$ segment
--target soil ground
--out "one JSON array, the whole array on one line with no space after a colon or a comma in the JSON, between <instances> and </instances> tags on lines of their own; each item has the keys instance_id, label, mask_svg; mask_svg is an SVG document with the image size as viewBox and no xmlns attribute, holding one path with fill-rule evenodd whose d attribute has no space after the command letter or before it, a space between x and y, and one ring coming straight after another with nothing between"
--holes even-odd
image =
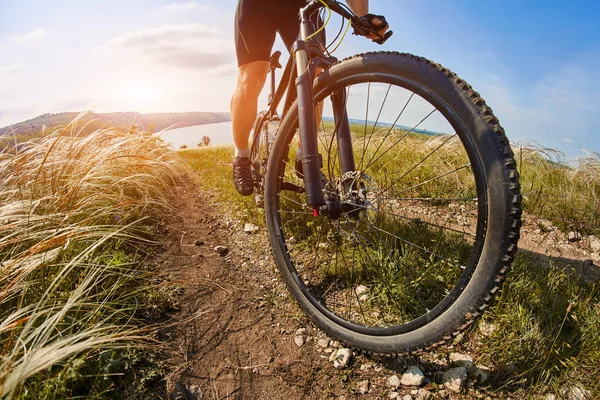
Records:
<instances>
[{"instance_id":1,"label":"soil ground","mask_svg":"<svg viewBox=\"0 0 600 400\"><path fill-rule=\"evenodd\" d=\"M168 356L169 372L160 389L162 398L174 398L175 385L179 382L198 394L189 398L228 399L387 399L392 390L387 383L388 377L395 374L400 377L408 365L421 364L429 380L433 380L437 354L429 354L427 360L413 356L380 357L355 353L349 368L338 370L334 368L324 347L318 346L318 340L327 338L307 320L288 293L280 279L272 258L266 233L262 227L256 234L245 234L238 221L230 220L197 189L192 185L180 189L174 205L178 213L170 222L164 252L159 255L160 272L167 281L182 288L179 295L180 310L171 316L178 322L161 333L161 339L169 345ZM481 387L466 394L446 393L451 399L482 398L507 398L501 393L492 393ZM294 341L294 334L300 327L308 330L308 342L299 347ZM411 393L416 398L415 388L399 387L400 398ZM368 393L359 395L358 387L368 379ZM227 246L227 254L218 254L215 246ZM530 249L537 240L527 240Z\"/></svg>"}]
</instances>

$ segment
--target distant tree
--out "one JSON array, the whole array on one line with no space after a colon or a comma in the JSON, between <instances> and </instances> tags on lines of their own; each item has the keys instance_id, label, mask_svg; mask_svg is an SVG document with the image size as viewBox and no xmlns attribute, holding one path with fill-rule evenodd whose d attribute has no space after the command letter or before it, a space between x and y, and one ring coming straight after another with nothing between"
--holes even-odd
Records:
<instances>
[{"instance_id":1,"label":"distant tree","mask_svg":"<svg viewBox=\"0 0 600 400\"><path fill-rule=\"evenodd\" d=\"M180 146L180 149L187 149L188 148L187 145L183 144L185 145Z\"/></svg>"},{"instance_id":2,"label":"distant tree","mask_svg":"<svg viewBox=\"0 0 600 400\"><path fill-rule=\"evenodd\" d=\"M209 146L211 138L205 135L202 138L202 142L204 145L205 146Z\"/></svg>"}]
</instances>

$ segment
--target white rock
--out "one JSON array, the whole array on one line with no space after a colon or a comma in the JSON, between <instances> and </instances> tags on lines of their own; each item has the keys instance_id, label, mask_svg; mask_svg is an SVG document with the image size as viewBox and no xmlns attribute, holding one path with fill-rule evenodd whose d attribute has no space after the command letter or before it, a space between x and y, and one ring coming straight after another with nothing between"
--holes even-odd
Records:
<instances>
[{"instance_id":1,"label":"white rock","mask_svg":"<svg viewBox=\"0 0 600 400\"><path fill-rule=\"evenodd\" d=\"M466 354L458 353L451 353L449 357L450 363L453 366L462 366L468 369L472 367L473 366L473 362L472 357Z\"/></svg>"},{"instance_id":2,"label":"white rock","mask_svg":"<svg viewBox=\"0 0 600 400\"><path fill-rule=\"evenodd\" d=\"M362 394L367 394L369 391L369 387L370 383L369 380L362 380L364 381L360 381L357 386L357 393Z\"/></svg>"},{"instance_id":3,"label":"white rock","mask_svg":"<svg viewBox=\"0 0 600 400\"><path fill-rule=\"evenodd\" d=\"M406 395L402 397L402 400L413 400L412 396L410 395ZM398 396L396 397L399 397L399 393Z\"/></svg>"},{"instance_id":4,"label":"white rock","mask_svg":"<svg viewBox=\"0 0 600 400\"><path fill-rule=\"evenodd\" d=\"M330 360L333 364L334 368L338 369L342 369L347 367L349 363L352 356L351 349L341 348L334 351L330 356Z\"/></svg>"},{"instance_id":5,"label":"white rock","mask_svg":"<svg viewBox=\"0 0 600 400\"><path fill-rule=\"evenodd\" d=\"M405 372L402 376L401 381L402 386L419 386L424 382L425 377L422 371L416 366L410 366Z\"/></svg>"},{"instance_id":6,"label":"white rock","mask_svg":"<svg viewBox=\"0 0 600 400\"><path fill-rule=\"evenodd\" d=\"M400 395L398 392L390 392L388 396L388 398L393 400L394 399L398 399ZM411 399L409 400L412 400L412 396Z\"/></svg>"},{"instance_id":7,"label":"white rock","mask_svg":"<svg viewBox=\"0 0 600 400\"><path fill-rule=\"evenodd\" d=\"M323 348L327 348L329 345L329 339L319 339L317 343L318 346Z\"/></svg>"},{"instance_id":8,"label":"white rock","mask_svg":"<svg viewBox=\"0 0 600 400\"><path fill-rule=\"evenodd\" d=\"M568 233L568 241L570 242L574 242L581 241L582 239L581 233L572 231Z\"/></svg>"},{"instance_id":9,"label":"white rock","mask_svg":"<svg viewBox=\"0 0 600 400\"><path fill-rule=\"evenodd\" d=\"M296 331L296 332L294 336L294 341L297 346L300 347L306 343L307 337L307 332L305 328L301 328Z\"/></svg>"},{"instance_id":10,"label":"white rock","mask_svg":"<svg viewBox=\"0 0 600 400\"><path fill-rule=\"evenodd\" d=\"M467 372L465 367L461 366L461 367L450 368L450 369L442 373L442 382L446 388L450 390L455 392L459 392L464 385L467 378Z\"/></svg>"},{"instance_id":11,"label":"white rock","mask_svg":"<svg viewBox=\"0 0 600 400\"><path fill-rule=\"evenodd\" d=\"M252 234L258 232L259 228L258 226L250 223L246 223L244 226L244 232L250 234Z\"/></svg>"},{"instance_id":12,"label":"white rock","mask_svg":"<svg viewBox=\"0 0 600 400\"><path fill-rule=\"evenodd\" d=\"M355 290L355 292L358 297L360 301L366 301L368 298L368 293L367 295L368 290L369 290L367 286L360 284Z\"/></svg>"},{"instance_id":13,"label":"white rock","mask_svg":"<svg viewBox=\"0 0 600 400\"><path fill-rule=\"evenodd\" d=\"M600 253L600 240L596 239L590 241L590 247L593 252L595 252Z\"/></svg>"},{"instance_id":14,"label":"white rock","mask_svg":"<svg viewBox=\"0 0 600 400\"><path fill-rule=\"evenodd\" d=\"M401 382L397 375L393 375L389 377L388 377L387 381L388 385L394 388L396 388L400 386L401 384Z\"/></svg>"}]
</instances>

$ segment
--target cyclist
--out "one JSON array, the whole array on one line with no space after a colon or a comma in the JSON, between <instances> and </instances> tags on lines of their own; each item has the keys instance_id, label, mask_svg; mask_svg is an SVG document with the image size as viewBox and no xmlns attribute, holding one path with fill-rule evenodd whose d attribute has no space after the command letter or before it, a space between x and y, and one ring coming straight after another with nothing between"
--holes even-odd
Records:
<instances>
[{"instance_id":1,"label":"cyclist","mask_svg":"<svg viewBox=\"0 0 600 400\"><path fill-rule=\"evenodd\" d=\"M233 179L236 190L242 195L247 196L253 193L253 181L249 156L248 138L257 112L257 102L267 77L271 50L278 32L289 50L298 36L300 27L298 15L300 9L306 4L306 0L238 0L235 22L235 42L238 65L238 77L236 89L231 100L231 114L235 153L233 163ZM388 26L375 16L368 14L368 0L345 0L357 16L368 16L373 27L382 27L379 33L384 34Z\"/></svg>"}]
</instances>

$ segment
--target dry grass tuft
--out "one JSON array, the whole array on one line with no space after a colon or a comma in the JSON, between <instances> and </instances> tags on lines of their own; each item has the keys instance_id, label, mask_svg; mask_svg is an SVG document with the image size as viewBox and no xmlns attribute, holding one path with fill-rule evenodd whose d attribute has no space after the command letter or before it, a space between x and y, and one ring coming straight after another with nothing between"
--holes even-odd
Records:
<instances>
[{"instance_id":1,"label":"dry grass tuft","mask_svg":"<svg viewBox=\"0 0 600 400\"><path fill-rule=\"evenodd\" d=\"M169 212L168 194L182 170L178 156L156 136L143 133L133 134L112 128L99 129L84 137L78 118L64 128L48 132L41 140L13 146L0 143L0 184L0 344L0 397L28 395L53 398L76 395L72 383L81 377L86 363L85 354L110 351L147 338L145 329L136 326L143 302L148 295L143 285L148 283L143 248L152 242L153 234L163 215ZM77 356L84 359L78 363L72 362ZM44 392L47 385L52 394Z\"/></svg>"}]
</instances>

